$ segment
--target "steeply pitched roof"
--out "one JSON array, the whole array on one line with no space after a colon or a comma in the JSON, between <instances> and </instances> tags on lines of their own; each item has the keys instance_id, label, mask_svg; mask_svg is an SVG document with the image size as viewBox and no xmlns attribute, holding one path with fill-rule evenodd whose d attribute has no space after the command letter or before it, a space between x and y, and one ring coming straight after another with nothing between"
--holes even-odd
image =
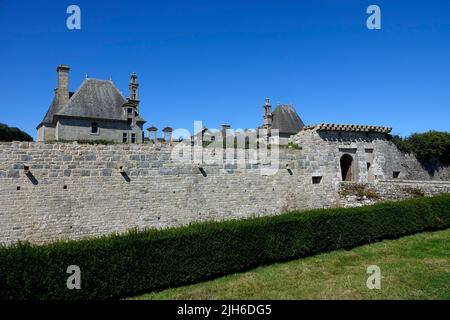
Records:
<instances>
[{"instance_id":1,"label":"steeply pitched roof","mask_svg":"<svg viewBox=\"0 0 450 320\"><path fill-rule=\"evenodd\" d=\"M38 128L43 124L52 124L53 122L53 116L62 108L59 108L59 98L56 90L55 89L55 94L53 98L52 102L47 112L42 121L38 126ZM73 95L75 93L71 92L69 94L69 100Z\"/></svg>"},{"instance_id":2,"label":"steeply pitched roof","mask_svg":"<svg viewBox=\"0 0 450 320\"><path fill-rule=\"evenodd\" d=\"M67 116L87 118L92 118L118 120L126 120L126 116L122 107L127 101L126 99L110 80L85 79L80 87L69 101L56 115L61 116ZM137 119L143 121L139 116Z\"/></svg>"},{"instance_id":3,"label":"steeply pitched roof","mask_svg":"<svg viewBox=\"0 0 450 320\"><path fill-rule=\"evenodd\" d=\"M295 134L302 130L304 126L303 122L293 107L289 105L278 105L272 114L273 116L273 120L272 129L278 129L280 133Z\"/></svg>"},{"instance_id":4,"label":"steeply pitched roof","mask_svg":"<svg viewBox=\"0 0 450 320\"><path fill-rule=\"evenodd\" d=\"M94 79L85 79L77 91L71 95L67 104L58 108L58 95L56 94L45 117L41 124L53 123L54 116L63 116L98 119L123 120L127 120L126 114L123 111L123 106L127 101L126 99L111 81ZM142 122L146 121L137 115L136 120Z\"/></svg>"}]
</instances>

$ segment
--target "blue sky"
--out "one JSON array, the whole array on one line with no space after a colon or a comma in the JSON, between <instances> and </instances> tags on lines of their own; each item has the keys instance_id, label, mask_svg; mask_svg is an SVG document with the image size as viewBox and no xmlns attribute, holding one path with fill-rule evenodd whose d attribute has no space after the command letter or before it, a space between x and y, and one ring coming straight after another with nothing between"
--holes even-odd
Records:
<instances>
[{"instance_id":1,"label":"blue sky","mask_svg":"<svg viewBox=\"0 0 450 320\"><path fill-rule=\"evenodd\" d=\"M1 70L0 75L1 101L0 122L19 127L36 137L35 127L42 119L51 101L56 83L56 66L61 63L70 65L70 90L75 91L88 73L92 78L111 79L127 95L130 72L136 71L140 81L141 113L149 126L193 129L193 120L202 120L208 127L217 128L223 123L231 124L233 128L253 128L261 124L264 99L268 96L273 103L292 103L306 124L325 122L394 126L394 132L402 135L434 129L450 131L450 0L406 1L401 0L381 1L250 1L185 0L151 1L0 1ZM366 29L366 9L371 3L381 7L382 30ZM66 26L66 9L71 3L81 7L81 30L68 30Z\"/></svg>"}]
</instances>

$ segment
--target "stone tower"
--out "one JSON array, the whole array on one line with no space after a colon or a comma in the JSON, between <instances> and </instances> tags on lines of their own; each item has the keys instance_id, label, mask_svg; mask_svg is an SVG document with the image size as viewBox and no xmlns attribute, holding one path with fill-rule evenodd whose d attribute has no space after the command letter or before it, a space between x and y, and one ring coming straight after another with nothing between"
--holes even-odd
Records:
<instances>
[{"instance_id":1,"label":"stone tower","mask_svg":"<svg viewBox=\"0 0 450 320\"><path fill-rule=\"evenodd\" d=\"M138 78L136 74L136 73L133 72L130 77L129 92L130 90L129 98L129 102L135 106L136 112L139 112L139 95L138 88L139 90Z\"/></svg>"},{"instance_id":2,"label":"stone tower","mask_svg":"<svg viewBox=\"0 0 450 320\"><path fill-rule=\"evenodd\" d=\"M265 129L269 129L272 127L273 117L271 110L271 105L269 99L270 98L266 98L264 106L264 121L263 128Z\"/></svg>"}]
</instances>

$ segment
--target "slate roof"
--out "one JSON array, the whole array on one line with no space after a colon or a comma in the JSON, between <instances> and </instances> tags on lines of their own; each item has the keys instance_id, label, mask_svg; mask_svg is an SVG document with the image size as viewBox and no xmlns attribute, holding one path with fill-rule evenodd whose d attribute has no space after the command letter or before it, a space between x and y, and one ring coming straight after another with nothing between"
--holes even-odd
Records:
<instances>
[{"instance_id":1,"label":"slate roof","mask_svg":"<svg viewBox=\"0 0 450 320\"><path fill-rule=\"evenodd\" d=\"M62 116L97 119L105 119L127 121L126 115L123 111L123 106L127 100L110 80L101 80L88 78L84 80L78 90L73 94L69 96L69 100L67 104L59 108L58 105L58 96L56 93L48 111L40 125L53 123L55 116ZM145 120L137 115L136 121L141 122L145 122Z\"/></svg>"},{"instance_id":2,"label":"slate roof","mask_svg":"<svg viewBox=\"0 0 450 320\"><path fill-rule=\"evenodd\" d=\"M42 121L38 127L38 128L43 124L52 124L53 120L53 116L59 111L60 111L60 108L58 108L59 102L59 98L57 93L55 90L55 94L54 96L51 104L47 112ZM70 98L75 93L71 92L69 94L69 100Z\"/></svg>"},{"instance_id":3,"label":"slate roof","mask_svg":"<svg viewBox=\"0 0 450 320\"><path fill-rule=\"evenodd\" d=\"M293 107L289 105L278 105L272 113L273 119L272 129L278 129L280 133L284 133L293 135L297 133L302 130L304 126L303 122Z\"/></svg>"}]
</instances>

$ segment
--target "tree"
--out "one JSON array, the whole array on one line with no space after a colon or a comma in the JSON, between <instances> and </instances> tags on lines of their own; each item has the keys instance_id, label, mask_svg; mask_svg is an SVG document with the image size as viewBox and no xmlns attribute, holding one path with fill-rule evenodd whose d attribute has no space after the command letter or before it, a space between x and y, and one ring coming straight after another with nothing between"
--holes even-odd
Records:
<instances>
[{"instance_id":1,"label":"tree","mask_svg":"<svg viewBox=\"0 0 450 320\"><path fill-rule=\"evenodd\" d=\"M402 151L406 153L414 153L419 161L423 163L433 160L438 160L444 163L450 163L450 132L431 131L423 133L413 133L411 136L403 138L397 135L391 136L391 141Z\"/></svg>"},{"instance_id":2,"label":"tree","mask_svg":"<svg viewBox=\"0 0 450 320\"><path fill-rule=\"evenodd\" d=\"M5 124L0 123L0 141L8 141L6 142L13 141L33 141L33 138L25 132L19 129L14 127L10 127Z\"/></svg>"}]
</instances>

